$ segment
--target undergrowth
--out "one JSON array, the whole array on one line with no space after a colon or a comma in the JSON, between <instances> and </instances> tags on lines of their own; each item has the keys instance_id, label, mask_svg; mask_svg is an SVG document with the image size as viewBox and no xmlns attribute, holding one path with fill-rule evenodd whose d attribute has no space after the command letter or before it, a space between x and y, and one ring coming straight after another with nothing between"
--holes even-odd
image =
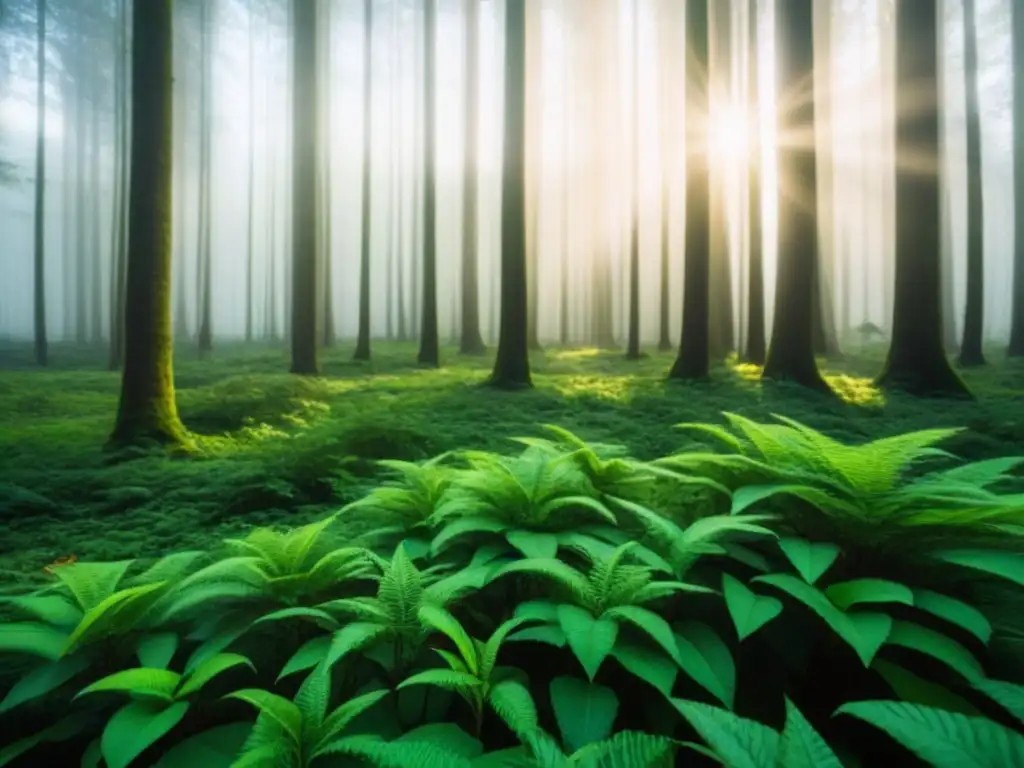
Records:
<instances>
[{"instance_id":1,"label":"undergrowth","mask_svg":"<svg viewBox=\"0 0 1024 768\"><path fill-rule=\"evenodd\" d=\"M518 438L519 451L452 450L424 461L385 459L376 467L385 479L332 514L298 527L258 527L206 551L178 551L154 561L73 562L52 566L47 587L6 601L17 619L0 624L0 765L336 768L664 768L675 765L724 765L730 768L852 768L875 765L1024 766L1024 499L1016 456L963 462L946 450L964 430L933 428L857 442L838 440L784 415L762 421L728 411L724 420L679 423L673 433L697 438L680 449L642 461L620 444L587 441L554 425Z\"/></svg>"}]
</instances>

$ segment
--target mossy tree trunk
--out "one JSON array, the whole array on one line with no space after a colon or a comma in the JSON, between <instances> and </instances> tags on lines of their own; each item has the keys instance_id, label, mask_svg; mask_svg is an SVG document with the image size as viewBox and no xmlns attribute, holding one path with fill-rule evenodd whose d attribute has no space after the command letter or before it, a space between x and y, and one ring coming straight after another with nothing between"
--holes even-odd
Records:
<instances>
[{"instance_id":1,"label":"mossy tree trunk","mask_svg":"<svg viewBox=\"0 0 1024 768\"><path fill-rule=\"evenodd\" d=\"M896 170L896 275L891 342L885 366L877 381L878 385L902 389L917 395L965 395L967 389L951 367L943 349L941 305L941 229L937 224L943 215L939 176ZM897 109L896 142L897 162L902 157L932 157L938 164L940 148L940 130L937 33L939 24L938 2L917 0L896 0L896 25L898 44L896 71L898 108L910 103L930 105L931 109Z\"/></svg>"},{"instance_id":2,"label":"mossy tree trunk","mask_svg":"<svg viewBox=\"0 0 1024 768\"><path fill-rule=\"evenodd\" d=\"M129 207L129 244L126 281L128 316L125 328L125 356L119 405L111 445L135 444L153 439L161 444L183 444L186 436L177 412L173 382L171 310L171 240L173 155L172 38L172 0L134 0L132 51L132 135Z\"/></svg>"},{"instance_id":3,"label":"mossy tree trunk","mask_svg":"<svg viewBox=\"0 0 1024 768\"><path fill-rule=\"evenodd\" d=\"M772 335L763 372L764 379L790 381L813 390L825 392L830 390L816 366L813 343L814 315L814 282L817 278L818 249L816 154L805 149L786 146L779 149L779 173L784 182L806 197L803 203L780 200L778 223L778 262ZM814 63L813 0L782 0L777 4L776 49L779 53L780 88L784 94L800 91L813 93ZM788 125L780 127L780 131L798 129L806 135L814 136L815 108L813 99L801 99L788 116Z\"/></svg>"},{"instance_id":4,"label":"mossy tree trunk","mask_svg":"<svg viewBox=\"0 0 1024 768\"><path fill-rule=\"evenodd\" d=\"M372 67L373 0L364 0L363 77L363 133L361 222L359 304L357 343L353 358L358 361L368 361L371 357L371 256L372 200L371 150L372 146L372 95L371 91Z\"/></svg>"},{"instance_id":5,"label":"mossy tree trunk","mask_svg":"<svg viewBox=\"0 0 1024 768\"><path fill-rule=\"evenodd\" d=\"M292 237L291 324L291 372L300 375L315 375L319 374L318 341L319 293L317 283L317 173L320 123L319 108L318 3L305 0L293 0L293 141Z\"/></svg>"},{"instance_id":6,"label":"mossy tree trunk","mask_svg":"<svg viewBox=\"0 0 1024 768\"><path fill-rule=\"evenodd\" d=\"M526 223L526 189L525 156L526 132L525 97L526 0L506 0L504 99L504 128L501 213L501 296L499 341L495 363L489 384L501 388L523 388L532 386L529 361L527 324L528 304Z\"/></svg>"},{"instance_id":7,"label":"mossy tree trunk","mask_svg":"<svg viewBox=\"0 0 1024 768\"><path fill-rule=\"evenodd\" d=\"M687 154L687 174L684 289L681 341L677 357L669 373L670 379L699 380L709 376L710 334L709 279L711 213L710 208L709 155L705 147ZM711 104L707 82L709 62L709 23L708 0L688 0L686 15L687 65L686 84L687 121L702 120L709 114Z\"/></svg>"}]
</instances>

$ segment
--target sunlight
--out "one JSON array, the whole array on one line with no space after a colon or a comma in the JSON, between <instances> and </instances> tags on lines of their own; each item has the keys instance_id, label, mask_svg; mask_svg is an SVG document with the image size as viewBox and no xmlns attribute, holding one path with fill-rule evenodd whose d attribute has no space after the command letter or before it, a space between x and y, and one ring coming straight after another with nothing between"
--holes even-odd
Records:
<instances>
[{"instance_id":1,"label":"sunlight","mask_svg":"<svg viewBox=\"0 0 1024 768\"><path fill-rule=\"evenodd\" d=\"M707 145L712 164L723 164L740 160L745 162L752 142L751 138L756 135L757 127L748 117L747 112L734 103L726 103L716 107L712 113L708 130Z\"/></svg>"}]
</instances>

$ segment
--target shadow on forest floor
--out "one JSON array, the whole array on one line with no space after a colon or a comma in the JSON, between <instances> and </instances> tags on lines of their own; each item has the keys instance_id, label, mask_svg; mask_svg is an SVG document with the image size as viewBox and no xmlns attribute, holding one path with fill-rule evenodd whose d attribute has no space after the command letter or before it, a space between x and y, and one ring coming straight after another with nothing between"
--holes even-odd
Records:
<instances>
[{"instance_id":1,"label":"shadow on forest floor","mask_svg":"<svg viewBox=\"0 0 1024 768\"><path fill-rule=\"evenodd\" d=\"M24 587L44 580L43 566L70 554L84 560L155 557L173 550L205 547L251 526L279 522L302 523L357 497L375 482L375 460L385 458L417 460L460 446L507 452L515 448L509 437L536 434L539 423L555 423L592 440L625 444L636 458L654 458L693 444L673 425L686 421L720 422L725 409L762 419L779 412L837 437L853 441L942 425L969 428L945 447L967 459L1018 453L1024 445L1024 366L1001 363L964 373L979 399L974 402L947 402L883 396L866 378L879 370L883 348L870 348L842 363L821 363L839 398L829 399L786 385L761 386L756 367L728 364L717 367L710 382L689 385L665 380L673 355L654 353L640 362L627 362L619 351L551 350L533 355L535 389L511 394L479 386L489 373L492 357L464 358L451 348L442 350L444 367L436 370L417 367L415 344L377 343L372 363L354 363L347 342L324 354L322 378L289 376L287 351L279 347L221 347L204 361L192 347L179 350L175 366L179 408L186 425L197 435L200 453L188 459L153 456L114 465L101 449L114 419L120 375L104 370L103 353L55 345L53 367L43 372L32 366L30 345L0 344L0 588Z\"/></svg>"}]
</instances>

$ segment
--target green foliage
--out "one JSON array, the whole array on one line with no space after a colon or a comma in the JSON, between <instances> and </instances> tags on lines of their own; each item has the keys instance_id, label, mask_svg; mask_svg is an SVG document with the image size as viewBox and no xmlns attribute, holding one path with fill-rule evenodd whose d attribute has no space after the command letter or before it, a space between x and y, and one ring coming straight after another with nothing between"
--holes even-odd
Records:
<instances>
[{"instance_id":1,"label":"green foliage","mask_svg":"<svg viewBox=\"0 0 1024 768\"><path fill-rule=\"evenodd\" d=\"M935 767L1024 763L1024 652L1012 609L1024 595L1021 555L1005 542L1014 532L1013 460L972 462L944 469L916 465L944 457L933 445L955 431L929 431L848 446L791 421L768 425L731 415L733 431L701 424L733 452L686 451L646 463L556 428L511 456L469 450L424 461L386 460L389 482L320 521L284 529L263 527L227 539L222 551L172 553L141 571L128 560L54 567L54 582L35 593L7 600L13 620L0 625L0 727L29 735L0 750L0 767L28 755L39 764L78 764L114 766L324 766L668 768L679 753L739 768L829 768L916 757ZM732 514L720 514L713 503L684 519L664 499L696 490L728 503ZM378 527L357 541L340 535L341 523L361 516ZM875 544L912 541L903 552Z\"/></svg>"}]
</instances>

